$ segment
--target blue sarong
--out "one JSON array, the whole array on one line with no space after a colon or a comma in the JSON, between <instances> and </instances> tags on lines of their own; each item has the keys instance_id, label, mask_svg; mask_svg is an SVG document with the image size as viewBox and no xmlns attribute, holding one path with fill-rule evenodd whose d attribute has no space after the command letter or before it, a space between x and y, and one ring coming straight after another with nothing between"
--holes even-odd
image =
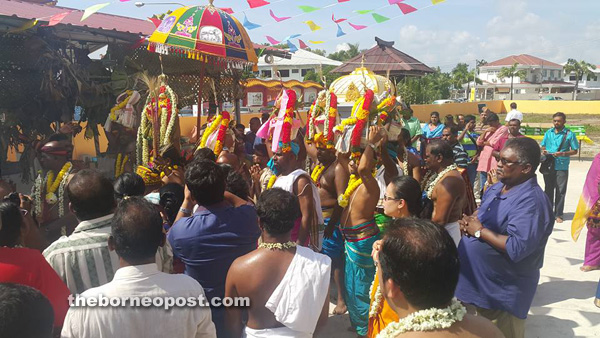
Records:
<instances>
[{"instance_id":1,"label":"blue sarong","mask_svg":"<svg viewBox=\"0 0 600 338\"><path fill-rule=\"evenodd\" d=\"M346 302L352 327L356 330L357 334L363 336L367 334L368 324L368 317L370 302L370 288L375 276L375 266L371 255L373 243L380 238L379 229L374 220L352 227L343 228L342 231L346 240L345 245L346 253L345 270Z\"/></svg>"},{"instance_id":2,"label":"blue sarong","mask_svg":"<svg viewBox=\"0 0 600 338\"><path fill-rule=\"evenodd\" d=\"M329 238L324 238L323 241L321 253L326 255L332 259L340 258L344 252L344 240L341 231L337 223L331 237ZM323 207L322 211L324 218L324 223L327 227L330 221L330 217L333 212L333 208L327 208Z\"/></svg>"}]
</instances>

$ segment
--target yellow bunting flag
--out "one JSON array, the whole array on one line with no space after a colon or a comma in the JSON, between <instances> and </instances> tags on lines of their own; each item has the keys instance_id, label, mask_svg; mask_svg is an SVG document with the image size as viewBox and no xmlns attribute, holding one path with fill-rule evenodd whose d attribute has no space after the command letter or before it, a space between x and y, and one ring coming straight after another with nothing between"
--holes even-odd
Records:
<instances>
[{"instance_id":1,"label":"yellow bunting flag","mask_svg":"<svg viewBox=\"0 0 600 338\"><path fill-rule=\"evenodd\" d=\"M17 28L15 28L9 31L11 33L20 32L25 31L34 27L37 25L38 21L37 19L33 19L26 21L24 24Z\"/></svg>"},{"instance_id":2,"label":"yellow bunting flag","mask_svg":"<svg viewBox=\"0 0 600 338\"><path fill-rule=\"evenodd\" d=\"M431 0L432 4L435 5L445 1L446 0Z\"/></svg>"},{"instance_id":3,"label":"yellow bunting flag","mask_svg":"<svg viewBox=\"0 0 600 338\"><path fill-rule=\"evenodd\" d=\"M80 21L83 21L87 19L88 17L97 12L103 8L111 4L109 3L100 3L102 4L97 4L89 7L85 9L81 19Z\"/></svg>"},{"instance_id":4,"label":"yellow bunting flag","mask_svg":"<svg viewBox=\"0 0 600 338\"><path fill-rule=\"evenodd\" d=\"M321 30L320 29L322 28L313 22L315 21L310 20L302 22L308 25L311 31Z\"/></svg>"},{"instance_id":5,"label":"yellow bunting flag","mask_svg":"<svg viewBox=\"0 0 600 338\"><path fill-rule=\"evenodd\" d=\"M307 42L314 44L321 44L325 42L326 41L316 41L310 40Z\"/></svg>"}]
</instances>

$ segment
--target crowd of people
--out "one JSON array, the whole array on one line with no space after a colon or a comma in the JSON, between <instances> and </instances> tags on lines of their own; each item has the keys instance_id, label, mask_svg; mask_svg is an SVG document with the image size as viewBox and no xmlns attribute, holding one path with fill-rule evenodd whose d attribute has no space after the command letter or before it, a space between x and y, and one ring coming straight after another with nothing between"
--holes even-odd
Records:
<instances>
[{"instance_id":1,"label":"crowd of people","mask_svg":"<svg viewBox=\"0 0 600 338\"><path fill-rule=\"evenodd\" d=\"M86 169L70 173L72 147L61 135L53 135L38 149L43 170L56 172L45 193L60 193L58 202L38 191L32 197L3 186L0 208L0 336L16 337L106 337L311 337L324 327L329 314L330 299L336 304L332 314L348 313L353 330L358 336L377 337L415 336L458 337L524 337L526 318L538 285L546 243L556 222L562 222L570 156L577 153L578 145L574 134L565 128L566 116L558 112L541 145L519 133L523 116L513 104L503 124L496 113L484 108L478 118L472 115L446 116L443 123L436 111L423 126L406 104L397 107L403 129L395 135L386 126L374 125L367 128L362 146L345 152L305 128L278 145L261 136L261 127L270 124L270 116L251 119L248 133L240 123L231 128L231 139L218 154L208 147L198 149L189 163L175 155L167 155L170 165L159 181L129 171L113 179L98 170ZM162 307L73 306L71 294L85 298L161 297L206 298L210 306L177 307L167 310ZM598 204L594 200L585 211L589 231L584 270L599 269ZM590 180L591 199L598 199L600 158L596 156ZM212 301L247 297L250 306L221 306ZM545 192L538 184L535 171L544 166Z\"/></svg>"}]
</instances>

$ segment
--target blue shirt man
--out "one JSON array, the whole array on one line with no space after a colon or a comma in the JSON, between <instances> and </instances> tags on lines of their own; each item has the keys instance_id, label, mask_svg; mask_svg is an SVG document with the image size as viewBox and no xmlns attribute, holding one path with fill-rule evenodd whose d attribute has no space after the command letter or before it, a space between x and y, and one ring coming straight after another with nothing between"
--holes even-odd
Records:
<instances>
[{"instance_id":1,"label":"blue shirt man","mask_svg":"<svg viewBox=\"0 0 600 338\"><path fill-rule=\"evenodd\" d=\"M565 127L563 127L560 131L555 128L551 128L546 132L540 146L545 148L548 153L553 154L558 153L561 155L565 152L572 150L579 150L579 144L575 134ZM555 170L560 171L566 171L569 169L570 161L570 156L555 156ZM565 134L566 135L566 139L560 150L559 147Z\"/></svg>"},{"instance_id":2,"label":"blue shirt man","mask_svg":"<svg viewBox=\"0 0 600 338\"><path fill-rule=\"evenodd\" d=\"M539 280L546 244L554 226L554 220L549 200L537 182L535 171L539 165L540 149L536 141L528 138L518 138L510 141L500 154L501 158L498 165L498 174L501 181L486 190L476 216L471 216L460 222L462 230L470 235L463 237L458 249L461 264L459 280L455 293L456 297L465 303L474 305L481 314L491 320L497 319L499 327L506 337L522 337L524 333L524 323L533 300ZM505 323L501 325L498 317L502 317ZM507 333L504 328L511 326ZM521 150L527 146L530 150Z\"/></svg>"}]
</instances>

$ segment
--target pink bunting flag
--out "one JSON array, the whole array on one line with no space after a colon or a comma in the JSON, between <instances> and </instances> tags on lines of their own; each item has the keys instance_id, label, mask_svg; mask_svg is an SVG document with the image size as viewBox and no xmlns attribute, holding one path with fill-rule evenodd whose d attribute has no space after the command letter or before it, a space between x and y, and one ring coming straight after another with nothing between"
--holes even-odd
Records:
<instances>
[{"instance_id":1,"label":"pink bunting flag","mask_svg":"<svg viewBox=\"0 0 600 338\"><path fill-rule=\"evenodd\" d=\"M272 10L269 10L270 15L276 22L280 22L291 18L292 17L277 17Z\"/></svg>"},{"instance_id":2,"label":"pink bunting flag","mask_svg":"<svg viewBox=\"0 0 600 338\"><path fill-rule=\"evenodd\" d=\"M349 25L356 30L361 30L365 28L367 28L367 26L363 25L356 25L349 22L348 23Z\"/></svg>"},{"instance_id":3,"label":"pink bunting flag","mask_svg":"<svg viewBox=\"0 0 600 338\"><path fill-rule=\"evenodd\" d=\"M351 1L349 0L338 0L338 3L341 3Z\"/></svg>"},{"instance_id":4,"label":"pink bunting flag","mask_svg":"<svg viewBox=\"0 0 600 338\"><path fill-rule=\"evenodd\" d=\"M159 19L154 17L151 17L147 19L152 22L155 26L157 28L159 27L162 22L163 21Z\"/></svg>"},{"instance_id":5,"label":"pink bunting flag","mask_svg":"<svg viewBox=\"0 0 600 338\"><path fill-rule=\"evenodd\" d=\"M397 3L397 5L403 13L404 15L417 11L417 9L407 4L401 3Z\"/></svg>"},{"instance_id":6,"label":"pink bunting flag","mask_svg":"<svg viewBox=\"0 0 600 338\"><path fill-rule=\"evenodd\" d=\"M298 40L299 42L300 49L304 49L308 48L308 45L302 40L300 39Z\"/></svg>"},{"instance_id":7,"label":"pink bunting flag","mask_svg":"<svg viewBox=\"0 0 600 338\"><path fill-rule=\"evenodd\" d=\"M405 0L388 0L388 3L391 5L397 4L404 1Z\"/></svg>"},{"instance_id":8,"label":"pink bunting flag","mask_svg":"<svg viewBox=\"0 0 600 338\"><path fill-rule=\"evenodd\" d=\"M61 22L64 18L72 12L73 11L69 11L61 13L60 13L53 16L49 19L49 22L47 26L52 26L56 25Z\"/></svg>"},{"instance_id":9,"label":"pink bunting flag","mask_svg":"<svg viewBox=\"0 0 600 338\"><path fill-rule=\"evenodd\" d=\"M266 38L269 42L270 43L274 45L276 45L280 43L281 42L277 40L270 36L266 36Z\"/></svg>"},{"instance_id":10,"label":"pink bunting flag","mask_svg":"<svg viewBox=\"0 0 600 338\"><path fill-rule=\"evenodd\" d=\"M261 7L267 5L271 4L270 3L264 0L247 0L248 4L249 4L250 8L256 8Z\"/></svg>"},{"instance_id":11,"label":"pink bunting flag","mask_svg":"<svg viewBox=\"0 0 600 338\"><path fill-rule=\"evenodd\" d=\"M344 18L341 19L338 19L336 20L333 13L332 14L332 21L336 23L338 23L348 20Z\"/></svg>"},{"instance_id":12,"label":"pink bunting flag","mask_svg":"<svg viewBox=\"0 0 600 338\"><path fill-rule=\"evenodd\" d=\"M232 8L218 8L221 10L226 13L231 14L235 13L234 12Z\"/></svg>"}]
</instances>

